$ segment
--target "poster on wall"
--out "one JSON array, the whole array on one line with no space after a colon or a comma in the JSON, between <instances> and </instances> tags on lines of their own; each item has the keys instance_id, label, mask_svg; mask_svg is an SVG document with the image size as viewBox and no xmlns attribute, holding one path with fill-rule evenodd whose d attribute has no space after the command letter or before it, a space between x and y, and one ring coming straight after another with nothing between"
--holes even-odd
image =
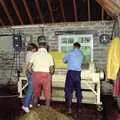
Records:
<instances>
[{"instance_id":1,"label":"poster on wall","mask_svg":"<svg viewBox=\"0 0 120 120\"><path fill-rule=\"evenodd\" d=\"M83 52L85 57L84 58L83 68L84 66L85 68L89 67L89 65L93 60L93 35L91 34L82 34L78 35L60 35L58 36L59 44L58 42L59 50L58 52L52 52L52 54L55 60L56 68L66 68L66 66L63 62L63 58L66 53L70 52L73 48L73 43L75 42L79 42L81 45L81 49Z\"/></svg>"}]
</instances>

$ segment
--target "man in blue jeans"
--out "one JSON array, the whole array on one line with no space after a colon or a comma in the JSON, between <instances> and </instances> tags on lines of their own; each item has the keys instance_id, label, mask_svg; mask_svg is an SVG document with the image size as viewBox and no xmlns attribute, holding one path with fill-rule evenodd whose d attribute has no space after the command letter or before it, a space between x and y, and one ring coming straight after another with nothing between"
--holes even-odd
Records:
<instances>
[{"instance_id":1,"label":"man in blue jeans","mask_svg":"<svg viewBox=\"0 0 120 120\"><path fill-rule=\"evenodd\" d=\"M28 86L26 95L24 99L24 105L22 107L23 110L27 113L30 111L29 108L32 104L33 89L32 82L32 73L29 72L27 68L27 67L29 64L29 62L33 54L33 53L37 51L37 47L36 44L32 43L29 43L27 48L26 61L26 76L28 80Z\"/></svg>"},{"instance_id":2,"label":"man in blue jeans","mask_svg":"<svg viewBox=\"0 0 120 120\"><path fill-rule=\"evenodd\" d=\"M72 113L72 98L73 90L77 91L76 92L77 104L77 111L80 112L80 106L82 97L81 86L81 65L83 62L83 56L84 56L81 50L80 49L80 44L77 42L73 44L73 50L67 54L65 55L64 59L64 63L67 63L68 67L67 76L66 74L65 89L65 97L68 109L68 113Z\"/></svg>"}]
</instances>

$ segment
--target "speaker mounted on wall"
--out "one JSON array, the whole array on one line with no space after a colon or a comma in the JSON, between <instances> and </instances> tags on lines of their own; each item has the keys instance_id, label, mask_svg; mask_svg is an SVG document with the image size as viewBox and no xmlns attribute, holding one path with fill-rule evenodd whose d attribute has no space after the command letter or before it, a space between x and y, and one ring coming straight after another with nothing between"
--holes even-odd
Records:
<instances>
[{"instance_id":1,"label":"speaker mounted on wall","mask_svg":"<svg viewBox=\"0 0 120 120\"><path fill-rule=\"evenodd\" d=\"M22 35L18 34L14 34L13 37L13 47L15 51L19 51L19 53L22 49Z\"/></svg>"}]
</instances>

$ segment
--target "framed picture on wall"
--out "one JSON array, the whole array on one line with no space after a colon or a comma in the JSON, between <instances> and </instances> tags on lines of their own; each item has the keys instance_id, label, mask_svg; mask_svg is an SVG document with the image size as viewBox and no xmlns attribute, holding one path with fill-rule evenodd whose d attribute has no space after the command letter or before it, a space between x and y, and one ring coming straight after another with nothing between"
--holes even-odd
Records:
<instances>
[{"instance_id":1,"label":"framed picture on wall","mask_svg":"<svg viewBox=\"0 0 120 120\"><path fill-rule=\"evenodd\" d=\"M93 62L93 35L91 34L81 34L77 35L59 35L58 37L59 41L58 45L59 43L58 47L59 45L59 52L66 53L72 50L73 44L75 42L79 42L81 45L81 49L83 52L85 57L84 60L84 66L88 66L89 64L89 63Z\"/></svg>"}]
</instances>

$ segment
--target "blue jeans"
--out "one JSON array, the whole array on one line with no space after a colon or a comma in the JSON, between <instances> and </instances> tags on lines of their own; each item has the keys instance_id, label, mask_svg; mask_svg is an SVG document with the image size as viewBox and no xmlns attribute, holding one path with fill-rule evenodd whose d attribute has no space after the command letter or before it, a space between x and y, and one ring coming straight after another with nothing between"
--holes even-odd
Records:
<instances>
[{"instance_id":1,"label":"blue jeans","mask_svg":"<svg viewBox=\"0 0 120 120\"><path fill-rule=\"evenodd\" d=\"M24 105L25 107L29 107L29 106L32 102L33 91L32 82L32 73L28 72L26 74L28 81L28 86L26 94L24 101Z\"/></svg>"}]
</instances>

